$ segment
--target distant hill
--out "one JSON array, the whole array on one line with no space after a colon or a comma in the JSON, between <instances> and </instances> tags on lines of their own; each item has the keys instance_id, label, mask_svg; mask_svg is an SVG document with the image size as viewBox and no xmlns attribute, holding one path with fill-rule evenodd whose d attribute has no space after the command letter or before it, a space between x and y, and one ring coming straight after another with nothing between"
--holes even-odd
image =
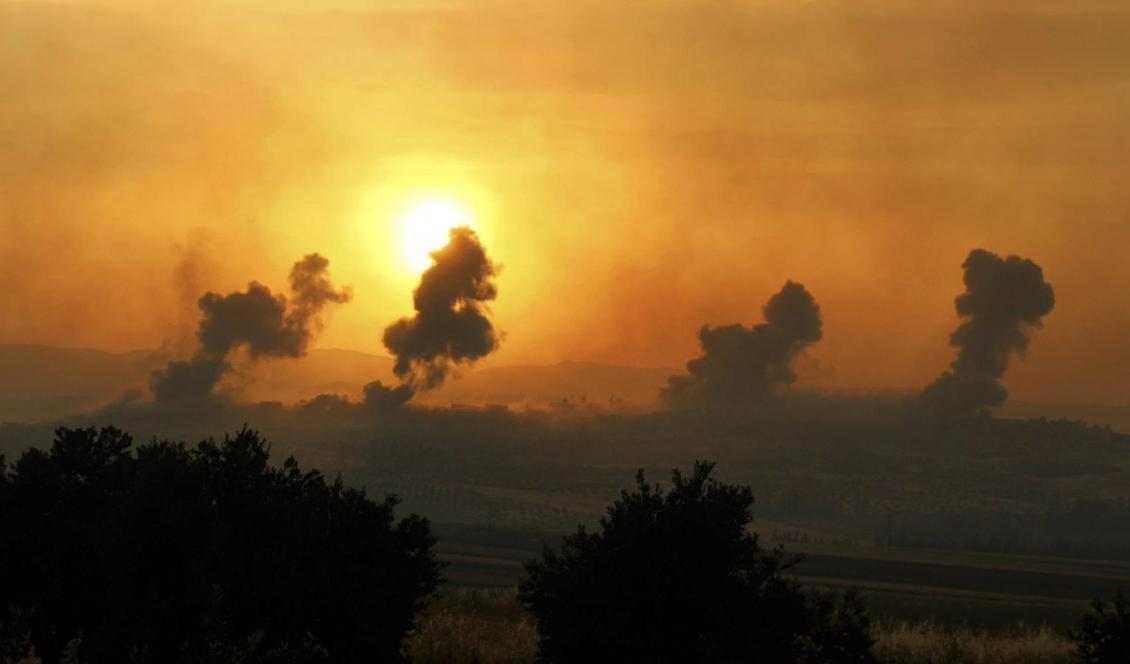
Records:
<instances>
[{"instance_id":1,"label":"distant hill","mask_svg":"<svg viewBox=\"0 0 1130 664\"><path fill-rule=\"evenodd\" d=\"M52 419L102 406L132 391L147 391L150 372L168 362L168 354L154 349L115 353L97 350L17 344L0 344L0 421L31 422ZM463 370L442 388L419 398L428 404L504 404L516 407L595 407L620 409L645 407L654 402L671 369L619 367L588 363L568 362L555 365L503 367ZM346 349L317 349L301 360L279 360L241 367L230 388L247 400L293 403L327 392L357 398L363 385L373 380L395 383L391 358Z\"/></svg>"},{"instance_id":2,"label":"distant hill","mask_svg":"<svg viewBox=\"0 0 1130 664\"><path fill-rule=\"evenodd\" d=\"M1064 419L1081 421L1093 424L1108 425L1119 432L1130 433L1130 405L1094 404L1056 404L1034 403L1010 400L995 411L1001 417L1020 419L1026 419L1044 417L1050 420Z\"/></svg>"},{"instance_id":3,"label":"distant hill","mask_svg":"<svg viewBox=\"0 0 1130 664\"><path fill-rule=\"evenodd\" d=\"M244 374L241 386L246 398L259 401L278 401L289 403L300 401L325 393L339 394L351 397L360 397L362 385L374 380L390 383L396 381L392 371L393 362L391 358L348 349L314 349L305 357L298 360L280 360L263 362Z\"/></svg>"},{"instance_id":4,"label":"distant hill","mask_svg":"<svg viewBox=\"0 0 1130 664\"><path fill-rule=\"evenodd\" d=\"M131 390L145 389L150 371L163 362L157 352L148 350L113 353L92 349L80 349L18 344L0 344L0 421L37 421L100 406Z\"/></svg>"},{"instance_id":5,"label":"distant hill","mask_svg":"<svg viewBox=\"0 0 1130 664\"><path fill-rule=\"evenodd\" d=\"M107 404L131 391L147 391L150 372L169 360L167 353L154 349L115 353L96 350L17 344L0 344L0 422L31 422L53 419ZM591 412L637 410L654 407L667 377L680 371L673 368L624 367L582 362L566 362L555 364L463 369L440 389L417 397L421 403L436 405L478 405L501 404L516 408L532 407ZM317 349L301 360L276 360L242 368L229 387L244 400L294 403L326 392L357 399L364 384L372 380L394 383L391 358L347 349ZM1130 431L1130 405L1065 405L1010 402L996 412L1003 417L1069 419L1109 425L1119 431Z\"/></svg>"},{"instance_id":6,"label":"distant hill","mask_svg":"<svg viewBox=\"0 0 1130 664\"><path fill-rule=\"evenodd\" d=\"M580 362L565 362L557 364L461 369L439 389L420 395L417 399L423 403L437 405L477 405L500 404L516 407L550 407L624 410L651 406L657 401L658 392L675 369L623 367ZM388 384L396 381L392 371L393 359L350 350L320 349L300 361L264 363L245 387L248 397L260 400L294 402L324 393L334 393L352 397L360 396L362 385L373 380L380 380Z\"/></svg>"},{"instance_id":7,"label":"distant hill","mask_svg":"<svg viewBox=\"0 0 1130 664\"><path fill-rule=\"evenodd\" d=\"M675 369L612 366L585 362L564 362L554 365L497 367L470 371L444 385L440 390L422 397L423 402L447 403L527 405L537 407L552 405L559 407L621 410L648 407L657 403L659 392Z\"/></svg>"}]
</instances>

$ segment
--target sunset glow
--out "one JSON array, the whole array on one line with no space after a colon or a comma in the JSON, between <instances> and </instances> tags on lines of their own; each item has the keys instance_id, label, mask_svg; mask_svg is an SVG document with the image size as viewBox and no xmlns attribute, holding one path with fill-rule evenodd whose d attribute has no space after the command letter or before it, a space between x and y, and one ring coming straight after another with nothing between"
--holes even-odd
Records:
<instances>
[{"instance_id":1,"label":"sunset glow","mask_svg":"<svg viewBox=\"0 0 1130 664\"><path fill-rule=\"evenodd\" d=\"M778 0L0 0L0 525L0 663L261 661L704 662L926 662L943 650L954 661L1130 661L1130 167L1130 0L1003 0L800 2Z\"/></svg>"},{"instance_id":2,"label":"sunset glow","mask_svg":"<svg viewBox=\"0 0 1130 664\"><path fill-rule=\"evenodd\" d=\"M438 196L429 196L410 203L400 217L401 251L404 261L409 268L422 271L431 264L430 253L447 243L449 230L455 227L465 225L473 226L471 215L466 206L454 199Z\"/></svg>"},{"instance_id":3,"label":"sunset glow","mask_svg":"<svg viewBox=\"0 0 1130 664\"><path fill-rule=\"evenodd\" d=\"M315 251L332 261L334 280L355 289L352 304L334 308L317 340L319 346L384 352L376 331L410 307L412 289L451 226L468 222L503 269L493 310L508 340L491 359L501 366L585 361L640 367L681 367L698 349L696 333L705 324L760 323L760 308L789 278L802 282L818 298L828 332L799 369L807 381L836 389L920 389L949 364L961 259L976 247L1035 259L1054 284L1059 303L1025 360L1009 370L1007 385L1017 401L1123 403L1130 392L1130 317L1123 294L1130 286L1130 202L1124 186L1130 123L1124 71L1130 52L1128 8L1108 0L988 3L947 3L925 10L916 3L656 2L406 2L206 0L186 6L124 0L54 1L1 2L0 249L6 287L0 302L0 342L112 350L193 345L201 293L234 291L254 278L280 289L293 261Z\"/></svg>"}]
</instances>

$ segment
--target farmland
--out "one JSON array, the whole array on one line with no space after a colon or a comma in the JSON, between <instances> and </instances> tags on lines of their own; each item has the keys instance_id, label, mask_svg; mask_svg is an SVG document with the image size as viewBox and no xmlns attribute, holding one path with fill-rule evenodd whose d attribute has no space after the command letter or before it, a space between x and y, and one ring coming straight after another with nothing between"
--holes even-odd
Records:
<instances>
[{"instance_id":1,"label":"farmland","mask_svg":"<svg viewBox=\"0 0 1130 664\"><path fill-rule=\"evenodd\" d=\"M854 588L863 592L874 614L883 619L928 619L949 623L1001 626L1017 623L1071 625L1092 598L1110 594L1116 588L1130 588L1130 563L897 549L853 549L829 547L787 548L803 557L794 570L795 576L808 585L831 588ZM518 546L495 546L481 543L489 540L521 542L513 533L472 532L442 525L438 527L440 557L447 565L445 573L451 584L470 587L513 588L523 575L522 563L540 554L532 538ZM545 543L554 544L552 535L545 534Z\"/></svg>"},{"instance_id":2,"label":"farmland","mask_svg":"<svg viewBox=\"0 0 1130 664\"><path fill-rule=\"evenodd\" d=\"M537 636L535 623L516 600L512 591L503 589L460 588L447 591L426 610L417 633L409 640L408 649L417 664L527 664L535 661ZM891 664L1067 664L1075 661L1072 644L1062 631L1046 625L1025 625L990 629L964 625L954 625L928 621L878 621L871 634L875 640L874 652L879 661Z\"/></svg>"}]
</instances>

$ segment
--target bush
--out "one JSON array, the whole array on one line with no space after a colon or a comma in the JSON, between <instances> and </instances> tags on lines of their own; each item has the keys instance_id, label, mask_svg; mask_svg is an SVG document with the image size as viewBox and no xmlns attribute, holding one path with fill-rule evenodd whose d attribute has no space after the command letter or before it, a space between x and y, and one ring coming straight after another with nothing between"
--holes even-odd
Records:
<instances>
[{"instance_id":1,"label":"bush","mask_svg":"<svg viewBox=\"0 0 1130 664\"><path fill-rule=\"evenodd\" d=\"M883 664L1075 664L1077 660L1071 642L1063 631L1046 625L1035 626L1019 624L1008 627L983 627L940 624L931 619L924 621L904 621L876 625L874 631L876 642L874 653Z\"/></svg>"},{"instance_id":2,"label":"bush","mask_svg":"<svg viewBox=\"0 0 1130 664\"><path fill-rule=\"evenodd\" d=\"M698 461L690 478L674 470L670 493L648 484L641 469L637 475L635 492L624 491L600 522L600 533L588 533L583 527L564 540L559 554L546 546L541 559L527 563L528 578L519 586L519 597L536 617L540 637L539 658L549 662L617 661L678 662L787 661L824 662L870 662L869 619L855 596L834 597L803 592L798 582L782 576L796 561L778 549L768 553L759 547L757 535L747 532L753 500L749 487L728 485L709 477L714 465Z\"/></svg>"},{"instance_id":3,"label":"bush","mask_svg":"<svg viewBox=\"0 0 1130 664\"><path fill-rule=\"evenodd\" d=\"M218 444L210 440L191 448L158 441L132 450L132 438L117 430L59 429L50 451L28 450L0 482L0 517L5 525L0 552L0 641L10 658L26 655L31 646L45 663L58 662L70 648L79 662L173 662L394 661L402 659L402 638L413 629L416 612L440 582L429 524L415 515L395 522L393 496L377 503L338 480L329 483L318 471L302 472L292 457L279 469L268 465L269 448L256 432L245 429Z\"/></svg>"},{"instance_id":4,"label":"bush","mask_svg":"<svg viewBox=\"0 0 1130 664\"><path fill-rule=\"evenodd\" d=\"M1130 662L1130 601L1118 592L1109 605L1101 599L1096 599L1092 604L1091 610L1085 614L1079 626L1070 634L1076 645L1077 653L1082 661L1091 664L1110 664Z\"/></svg>"},{"instance_id":5,"label":"bush","mask_svg":"<svg viewBox=\"0 0 1130 664\"><path fill-rule=\"evenodd\" d=\"M450 588L440 594L421 615L419 628L409 641L408 650L416 664L527 664L535 660L537 634L532 617L523 608L512 589L494 589Z\"/></svg>"}]
</instances>

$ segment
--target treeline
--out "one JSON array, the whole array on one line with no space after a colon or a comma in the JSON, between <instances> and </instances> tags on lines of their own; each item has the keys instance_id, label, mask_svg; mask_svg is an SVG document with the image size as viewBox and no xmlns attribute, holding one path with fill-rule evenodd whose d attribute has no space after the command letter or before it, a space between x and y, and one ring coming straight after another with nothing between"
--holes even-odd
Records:
<instances>
[{"instance_id":1,"label":"treeline","mask_svg":"<svg viewBox=\"0 0 1130 664\"><path fill-rule=\"evenodd\" d=\"M959 505L938 509L903 503L886 506L870 502L866 496L815 492L808 494L796 489L760 492L757 513L761 517L802 525L808 523L816 531L835 523L834 532L842 535L808 533L802 528L783 529L778 540L799 542L837 541L885 546L1087 558L1130 559L1130 502L1125 498L1063 498L1053 492L1040 492L1040 504L1033 501L1025 505L1026 511L989 510L983 505Z\"/></svg>"},{"instance_id":2,"label":"treeline","mask_svg":"<svg viewBox=\"0 0 1130 664\"><path fill-rule=\"evenodd\" d=\"M567 530L588 519L591 515L545 501L531 501L504 495L492 495L468 486L445 486L419 480L387 479L389 478L373 478L372 484L400 498L404 508L428 514L434 522L449 523L474 524L479 527L503 527L538 532Z\"/></svg>"}]
</instances>

